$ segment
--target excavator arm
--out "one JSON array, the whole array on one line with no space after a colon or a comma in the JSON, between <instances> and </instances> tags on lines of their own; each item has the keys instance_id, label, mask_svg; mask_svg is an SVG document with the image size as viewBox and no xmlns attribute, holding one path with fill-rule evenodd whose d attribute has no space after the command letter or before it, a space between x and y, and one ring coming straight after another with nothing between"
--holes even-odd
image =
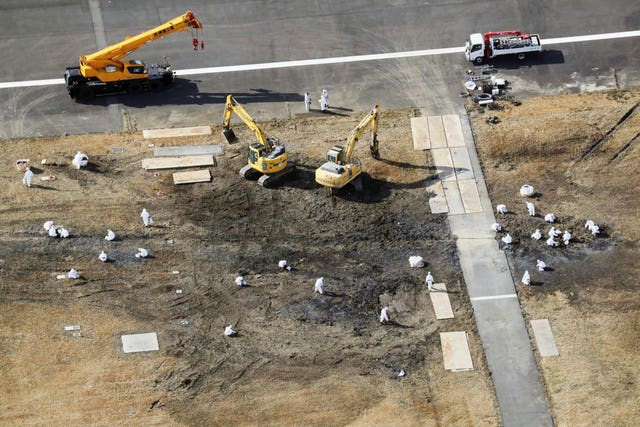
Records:
<instances>
[{"instance_id":1,"label":"excavator arm","mask_svg":"<svg viewBox=\"0 0 640 427\"><path fill-rule=\"evenodd\" d=\"M183 32L196 31L202 29L202 25L195 15L192 11L187 11L182 15L152 29L137 35L128 37L124 40L118 43L114 44L92 54L84 55L80 57L80 67L81 73L85 78L96 77L103 81L112 81L116 78L109 78L103 79L108 73L127 73L124 69L125 65L122 61L123 58L143 46L150 41L156 40L174 32ZM143 69L135 69L132 73L145 75L147 71ZM193 39L193 46L197 51L198 43L197 35Z\"/></svg>"},{"instance_id":2,"label":"excavator arm","mask_svg":"<svg viewBox=\"0 0 640 427\"><path fill-rule=\"evenodd\" d=\"M344 156L344 163L350 163L352 159L353 154L356 143L365 131L369 125L371 125L372 131L372 139L370 146L372 157L379 159L377 135L379 110L379 106L375 105L366 117L362 119L356 128L355 127L349 136L346 146Z\"/></svg>"},{"instance_id":3,"label":"excavator arm","mask_svg":"<svg viewBox=\"0 0 640 427\"><path fill-rule=\"evenodd\" d=\"M258 141L264 148L266 154L269 154L273 148L267 135L260 125L258 125L250 114L245 110L243 106L236 101L234 97L231 94L227 96L224 114L223 129L223 134L226 140L231 144L237 142L237 139L233 131L230 126L233 113L234 113L253 131Z\"/></svg>"}]
</instances>

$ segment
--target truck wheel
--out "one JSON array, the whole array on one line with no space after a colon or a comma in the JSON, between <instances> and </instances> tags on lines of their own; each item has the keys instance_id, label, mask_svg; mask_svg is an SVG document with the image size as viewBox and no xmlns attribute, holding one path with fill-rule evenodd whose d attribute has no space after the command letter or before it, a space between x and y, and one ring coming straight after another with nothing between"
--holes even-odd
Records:
<instances>
[{"instance_id":1,"label":"truck wheel","mask_svg":"<svg viewBox=\"0 0 640 427\"><path fill-rule=\"evenodd\" d=\"M477 65L481 65L483 62L483 57L481 56L479 57L478 57L474 59L474 63Z\"/></svg>"},{"instance_id":2,"label":"truck wheel","mask_svg":"<svg viewBox=\"0 0 640 427\"><path fill-rule=\"evenodd\" d=\"M521 53L517 54L517 59L521 61L522 61L526 58L526 54L524 53Z\"/></svg>"}]
</instances>

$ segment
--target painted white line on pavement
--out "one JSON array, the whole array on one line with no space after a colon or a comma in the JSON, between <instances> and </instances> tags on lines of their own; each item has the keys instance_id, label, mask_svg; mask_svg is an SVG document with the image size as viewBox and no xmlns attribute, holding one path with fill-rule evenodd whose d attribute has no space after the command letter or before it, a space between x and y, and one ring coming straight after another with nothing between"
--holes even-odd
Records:
<instances>
[{"instance_id":1,"label":"painted white line on pavement","mask_svg":"<svg viewBox=\"0 0 640 427\"><path fill-rule=\"evenodd\" d=\"M464 52L464 47L457 47L453 48L446 48L401 52L338 57L289 61L255 64L250 64L233 66L204 68L181 70L176 71L177 76L189 75L219 73L268 69L331 64L368 61L414 57L456 53L460 53Z\"/></svg>"},{"instance_id":2,"label":"painted white line on pavement","mask_svg":"<svg viewBox=\"0 0 640 427\"><path fill-rule=\"evenodd\" d=\"M24 87L41 86L61 84L64 84L64 78L57 79L35 80L26 81L6 82L0 82L0 89L11 88Z\"/></svg>"},{"instance_id":3,"label":"painted white line on pavement","mask_svg":"<svg viewBox=\"0 0 640 427\"><path fill-rule=\"evenodd\" d=\"M181 76L235 72L306 66L368 61L404 58L460 53L464 52L464 47L455 47L390 53L362 55L289 61L214 67L176 70L176 75ZM640 36L640 30L579 36L543 39L542 45L548 45L602 40L635 37ZM38 80L7 82L0 82L0 89L22 87L41 86L63 84L65 79L47 79L45 80Z\"/></svg>"},{"instance_id":4,"label":"painted white line on pavement","mask_svg":"<svg viewBox=\"0 0 640 427\"><path fill-rule=\"evenodd\" d=\"M609 33L590 35L558 38L542 39L541 42L542 46L553 44L560 44L567 43L582 42L602 40L622 38L635 37L640 36L640 29L635 31L629 31L623 32Z\"/></svg>"},{"instance_id":5,"label":"painted white line on pavement","mask_svg":"<svg viewBox=\"0 0 640 427\"><path fill-rule=\"evenodd\" d=\"M472 301L478 301L491 300L500 299L513 298L517 298L517 294L506 294L502 295L489 296L477 297L473 297L469 299Z\"/></svg>"}]
</instances>

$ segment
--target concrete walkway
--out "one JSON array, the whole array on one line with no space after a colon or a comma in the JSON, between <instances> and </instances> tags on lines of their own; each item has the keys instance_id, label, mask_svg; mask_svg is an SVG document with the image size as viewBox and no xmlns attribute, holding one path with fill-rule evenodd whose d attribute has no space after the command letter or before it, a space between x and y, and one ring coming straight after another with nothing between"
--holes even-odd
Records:
<instances>
[{"instance_id":1,"label":"concrete walkway","mask_svg":"<svg viewBox=\"0 0 640 427\"><path fill-rule=\"evenodd\" d=\"M531 346L505 253L499 249L494 233L490 228L495 218L476 152L467 115L459 116L465 147L443 145L429 140L430 149L449 150L449 155L445 152L438 152L433 158L441 180L427 183L429 191L434 191L432 211L447 212L451 233L457 237L457 248L476 322L494 384L502 420L505 426L530 427L552 426L553 422ZM456 164L456 159L463 159L463 168Z\"/></svg>"}]
</instances>

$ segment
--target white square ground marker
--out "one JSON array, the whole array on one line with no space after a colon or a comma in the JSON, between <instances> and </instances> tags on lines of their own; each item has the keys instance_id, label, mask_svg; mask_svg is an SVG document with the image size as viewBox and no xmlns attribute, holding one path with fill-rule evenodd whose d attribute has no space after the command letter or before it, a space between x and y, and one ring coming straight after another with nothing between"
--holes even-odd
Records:
<instances>
[{"instance_id":1,"label":"white square ground marker","mask_svg":"<svg viewBox=\"0 0 640 427\"><path fill-rule=\"evenodd\" d=\"M159 351L159 346L156 333L145 333L141 334L121 335L124 353L128 353L150 351Z\"/></svg>"},{"instance_id":2,"label":"white square ground marker","mask_svg":"<svg viewBox=\"0 0 640 427\"><path fill-rule=\"evenodd\" d=\"M458 332L450 332L440 333L441 343L445 370L460 371L473 370L473 365L468 345L467 337L465 331Z\"/></svg>"}]
</instances>

